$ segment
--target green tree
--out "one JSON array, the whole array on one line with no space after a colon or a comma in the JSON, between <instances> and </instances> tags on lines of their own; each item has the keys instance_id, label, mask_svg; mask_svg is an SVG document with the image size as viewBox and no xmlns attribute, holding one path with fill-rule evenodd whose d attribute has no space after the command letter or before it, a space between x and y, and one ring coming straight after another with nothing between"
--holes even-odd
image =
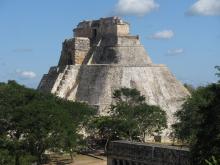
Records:
<instances>
[{"instance_id":1,"label":"green tree","mask_svg":"<svg viewBox=\"0 0 220 165\"><path fill-rule=\"evenodd\" d=\"M213 93L206 87L198 87L196 90L191 93L191 97L187 99L185 103L183 104L182 109L176 112L175 116L177 117L178 121L178 122L173 125L174 131L176 137L181 140L185 143L193 143L198 132L200 124L204 117L204 114L200 112L201 107L205 107L210 104L211 101L213 97Z\"/></svg>"},{"instance_id":2,"label":"green tree","mask_svg":"<svg viewBox=\"0 0 220 165\"><path fill-rule=\"evenodd\" d=\"M166 113L157 106L150 106L145 103L145 97L140 94L140 92L135 89L123 88L114 91L113 95L114 103L112 104L109 112L109 116L103 117L99 117L93 120L92 124L93 128L92 130L97 130L94 132L98 133L99 137L106 139L107 141L112 140L121 139L133 141L140 141L145 142L145 135L152 135L155 133L159 134L163 129L167 127L166 122L167 122L166 117Z\"/></svg>"},{"instance_id":3,"label":"green tree","mask_svg":"<svg viewBox=\"0 0 220 165\"><path fill-rule=\"evenodd\" d=\"M205 161L207 165L219 165L219 163L213 155L210 160L208 160L206 159Z\"/></svg>"},{"instance_id":4,"label":"green tree","mask_svg":"<svg viewBox=\"0 0 220 165\"><path fill-rule=\"evenodd\" d=\"M217 161L220 161L220 84L212 84L207 87L212 93L212 96L211 100L209 104L205 106L200 108L199 114L202 114L203 116L202 120L199 125L197 134L196 135L195 140L192 146L191 153L192 151L193 162L199 164L204 164L203 159L207 159L212 156L216 157Z\"/></svg>"},{"instance_id":5,"label":"green tree","mask_svg":"<svg viewBox=\"0 0 220 165\"><path fill-rule=\"evenodd\" d=\"M220 77L220 66L216 66L214 67L218 70L217 71L216 75L219 77Z\"/></svg>"},{"instance_id":6,"label":"green tree","mask_svg":"<svg viewBox=\"0 0 220 165\"><path fill-rule=\"evenodd\" d=\"M148 135L152 136L156 134L156 135L160 135L162 130L165 130L163 129L167 128L167 123L166 112L162 110L161 109L160 107L156 106L149 105L145 103L134 108L134 120L136 120L137 126L138 131L140 135L140 140L143 142L145 142L145 138L147 134Z\"/></svg>"},{"instance_id":7,"label":"green tree","mask_svg":"<svg viewBox=\"0 0 220 165\"><path fill-rule=\"evenodd\" d=\"M0 165L10 165L14 164L14 160L12 156L10 154L8 150L4 149L0 149Z\"/></svg>"},{"instance_id":8,"label":"green tree","mask_svg":"<svg viewBox=\"0 0 220 165\"><path fill-rule=\"evenodd\" d=\"M0 138L1 136L0 142L1 148L6 149L10 152L9 153L15 157L15 164L18 165L20 161L19 160L21 156L25 153L25 148L24 139L22 139L23 130L21 125L20 120L23 116L22 112L23 110L21 107L28 103L27 102L29 98L25 96L24 92L31 92L31 91L20 86L13 81L11 81L7 84L1 84L0 87Z\"/></svg>"},{"instance_id":9,"label":"green tree","mask_svg":"<svg viewBox=\"0 0 220 165\"><path fill-rule=\"evenodd\" d=\"M145 139L146 135L151 135L151 136L155 133L159 134L161 131L167 127L167 123L166 114L160 107L146 104L144 95L143 97L138 90L134 89L124 88L120 88L122 89L117 90L113 93L113 97L115 101L115 103L111 105L111 109L110 112L113 116L115 118L119 119L123 122L125 126L123 127L127 128L127 130L125 129L127 133L125 138L127 138L132 141L132 140L136 140L138 139L140 141L145 142Z\"/></svg>"},{"instance_id":10,"label":"green tree","mask_svg":"<svg viewBox=\"0 0 220 165\"><path fill-rule=\"evenodd\" d=\"M0 84L0 147L8 151L10 155L14 157L15 161L15 165L19 165L23 161L28 159L23 157L27 155L36 157L38 165L42 163L43 155L46 150L62 150L71 152L77 145L79 137L78 133L80 129L90 117L95 114L96 111L84 104L71 102L60 99L50 94L42 93L32 89L29 89L19 85L15 81L11 81L6 84Z\"/></svg>"},{"instance_id":11,"label":"green tree","mask_svg":"<svg viewBox=\"0 0 220 165\"><path fill-rule=\"evenodd\" d=\"M190 145L191 151L192 163L194 164L201 165L205 164L205 159L207 160L214 155L218 162L220 159L220 82L216 83L210 84L204 87L199 87L192 93L191 97L187 99L183 106L181 110L176 113L176 117L180 120L175 124L173 126L176 137L184 141ZM219 72L219 68L218 69Z\"/></svg>"},{"instance_id":12,"label":"green tree","mask_svg":"<svg viewBox=\"0 0 220 165\"><path fill-rule=\"evenodd\" d=\"M100 117L95 117L88 126L88 130L87 130L90 134L93 137L98 140L99 138L100 140L104 139L106 140L104 148L105 148L105 152L107 150L107 146L109 141L112 140L118 140L122 137L124 137L123 133L126 128L124 128L124 124L118 119L114 118L111 116L98 116Z\"/></svg>"}]
</instances>

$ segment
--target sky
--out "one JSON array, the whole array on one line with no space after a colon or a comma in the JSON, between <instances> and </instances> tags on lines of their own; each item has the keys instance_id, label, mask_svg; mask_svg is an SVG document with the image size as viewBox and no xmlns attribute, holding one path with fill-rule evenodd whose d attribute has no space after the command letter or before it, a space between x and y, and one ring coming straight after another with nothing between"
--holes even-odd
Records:
<instances>
[{"instance_id":1,"label":"sky","mask_svg":"<svg viewBox=\"0 0 220 165\"><path fill-rule=\"evenodd\" d=\"M59 59L63 41L73 37L73 30L80 21L98 19L102 17L119 16L131 24L131 34L140 36L141 42L143 44L152 60L156 64L163 64L167 65L176 78L182 82L198 86L204 85L217 81L214 66L220 65L220 0L61 0L0 0L0 82L6 82L9 80L14 80L29 87L36 89L44 73L45 75L51 66L56 66Z\"/></svg>"}]
</instances>

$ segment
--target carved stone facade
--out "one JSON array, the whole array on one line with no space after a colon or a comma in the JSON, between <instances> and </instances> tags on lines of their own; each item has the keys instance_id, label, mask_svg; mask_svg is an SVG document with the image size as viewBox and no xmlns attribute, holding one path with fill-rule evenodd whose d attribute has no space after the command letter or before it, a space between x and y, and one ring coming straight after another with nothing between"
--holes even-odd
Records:
<instances>
[{"instance_id":1,"label":"carved stone facade","mask_svg":"<svg viewBox=\"0 0 220 165\"><path fill-rule=\"evenodd\" d=\"M61 66L72 65L79 64L83 64L83 62L88 53L90 49L90 40L87 38L79 37L75 37L75 38L63 41L63 45L60 60L58 65Z\"/></svg>"},{"instance_id":2,"label":"carved stone facade","mask_svg":"<svg viewBox=\"0 0 220 165\"><path fill-rule=\"evenodd\" d=\"M117 17L110 17L108 18L102 18L98 20L90 21L84 21L79 23L76 29L72 30L74 31L74 37L83 37L91 39L98 38L105 36L111 36L109 37L116 36L127 36L129 33L129 24Z\"/></svg>"},{"instance_id":3,"label":"carved stone facade","mask_svg":"<svg viewBox=\"0 0 220 165\"><path fill-rule=\"evenodd\" d=\"M130 35L129 30L129 24L117 17L111 17L109 18L102 18L99 20L81 22L74 30L74 38L64 41L60 59L58 66L51 67L48 73L44 75L38 87L39 90L50 92L55 94L60 97L70 100L84 102L97 107L98 107L100 115L105 115L108 110L109 106L112 102L112 95L115 89L118 89L122 87L135 88L140 91L142 95L145 95L147 103L159 106L166 111L168 118L168 127L175 121L173 115L181 106L185 98L189 96L189 93L180 82L176 79L165 65L157 64L153 64L144 47L140 42L139 36ZM170 131L166 131L163 136L168 137Z\"/></svg>"},{"instance_id":4,"label":"carved stone facade","mask_svg":"<svg viewBox=\"0 0 220 165\"><path fill-rule=\"evenodd\" d=\"M189 149L187 148L183 148L172 146L156 144L147 144L135 143L124 141L115 141L110 143L108 147L107 158L107 165L190 165L189 158Z\"/></svg>"}]
</instances>

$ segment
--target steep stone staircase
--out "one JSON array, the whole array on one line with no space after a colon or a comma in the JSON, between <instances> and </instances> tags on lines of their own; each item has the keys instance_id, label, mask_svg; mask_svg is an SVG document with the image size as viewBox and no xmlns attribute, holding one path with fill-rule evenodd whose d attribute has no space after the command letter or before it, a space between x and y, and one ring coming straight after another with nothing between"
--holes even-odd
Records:
<instances>
[{"instance_id":1,"label":"steep stone staircase","mask_svg":"<svg viewBox=\"0 0 220 165\"><path fill-rule=\"evenodd\" d=\"M57 80L55 83L53 88L51 92L56 94L58 96L62 98L67 98L68 100L69 95L75 91L78 86L79 79L79 75L82 69L79 65L80 69L78 70L73 68L77 65L67 65L63 70L58 76ZM89 56L85 64L88 65L92 65L93 63L93 59L100 47L102 40L103 39L99 39L96 43L94 47L92 48L93 50L91 55L87 55Z\"/></svg>"},{"instance_id":2,"label":"steep stone staircase","mask_svg":"<svg viewBox=\"0 0 220 165\"><path fill-rule=\"evenodd\" d=\"M67 65L61 74L60 72L60 76L59 74L56 84L57 83L55 87L55 90L54 91L56 95L63 98L64 97L65 97L67 91L70 90L71 86L75 83L75 74L78 74L74 72L77 71L73 69L71 65Z\"/></svg>"},{"instance_id":3,"label":"steep stone staircase","mask_svg":"<svg viewBox=\"0 0 220 165\"><path fill-rule=\"evenodd\" d=\"M87 63L87 65L91 65L93 61L93 59L95 55L96 54L98 49L99 49L100 45L101 45L102 39L100 39L97 43L95 47L93 48L94 50Z\"/></svg>"}]
</instances>

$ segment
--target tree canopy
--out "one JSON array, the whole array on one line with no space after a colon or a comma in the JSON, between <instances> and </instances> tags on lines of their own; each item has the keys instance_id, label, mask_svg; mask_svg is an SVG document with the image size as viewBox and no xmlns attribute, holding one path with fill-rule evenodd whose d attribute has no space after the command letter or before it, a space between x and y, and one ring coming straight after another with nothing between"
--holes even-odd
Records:
<instances>
[{"instance_id":1,"label":"tree canopy","mask_svg":"<svg viewBox=\"0 0 220 165\"><path fill-rule=\"evenodd\" d=\"M216 75L219 77L220 77L220 66L216 66L214 67L218 70L217 71Z\"/></svg>"},{"instance_id":2,"label":"tree canopy","mask_svg":"<svg viewBox=\"0 0 220 165\"><path fill-rule=\"evenodd\" d=\"M21 164L21 158L27 155L33 156L39 164L41 163L43 154L46 150L57 150L55 149L71 152L77 145L78 140L80 136L78 133L85 123L91 116L95 115L96 111L85 104L67 101L61 99L56 97L51 94L42 93L35 90L26 88L18 84L14 81L10 81L6 84L1 82L0 86L0 152L7 153L14 158L14 162L16 165Z\"/></svg>"},{"instance_id":3,"label":"tree canopy","mask_svg":"<svg viewBox=\"0 0 220 165\"><path fill-rule=\"evenodd\" d=\"M158 134L167 127L167 123L166 114L162 109L156 106L148 105L145 101L145 97L139 93L136 89L123 88L115 90L113 94L113 98L114 100L109 112L109 116L99 117L95 118L92 124L89 125L93 127L93 132L98 135L102 138L109 140L123 139L133 141L138 141L145 142L146 135Z\"/></svg>"},{"instance_id":4,"label":"tree canopy","mask_svg":"<svg viewBox=\"0 0 220 165\"><path fill-rule=\"evenodd\" d=\"M220 162L220 82L216 82L218 83L213 83L203 87L200 87L193 91L191 96L184 104L181 110L176 113L176 117L177 117L179 121L173 125L174 131L177 138L182 140L190 145L191 151L192 160L193 164L197 164L200 165L205 164L205 158L207 160L213 156ZM220 71L220 68L218 67L218 71ZM219 73L215 74L219 76Z\"/></svg>"},{"instance_id":5,"label":"tree canopy","mask_svg":"<svg viewBox=\"0 0 220 165\"><path fill-rule=\"evenodd\" d=\"M115 101L115 103L111 105L110 113L111 113L113 117L122 120L125 125L125 128L127 128L127 132L126 136L129 140L138 139L143 142L145 141L145 136L147 135L151 135L151 136L155 133L161 133L159 132L167 127L167 125L166 112L161 109L161 108L157 106L149 105L145 102L145 97L139 93L141 92L139 90L126 88L122 88L118 90L117 90L113 93L113 97Z\"/></svg>"}]
</instances>

